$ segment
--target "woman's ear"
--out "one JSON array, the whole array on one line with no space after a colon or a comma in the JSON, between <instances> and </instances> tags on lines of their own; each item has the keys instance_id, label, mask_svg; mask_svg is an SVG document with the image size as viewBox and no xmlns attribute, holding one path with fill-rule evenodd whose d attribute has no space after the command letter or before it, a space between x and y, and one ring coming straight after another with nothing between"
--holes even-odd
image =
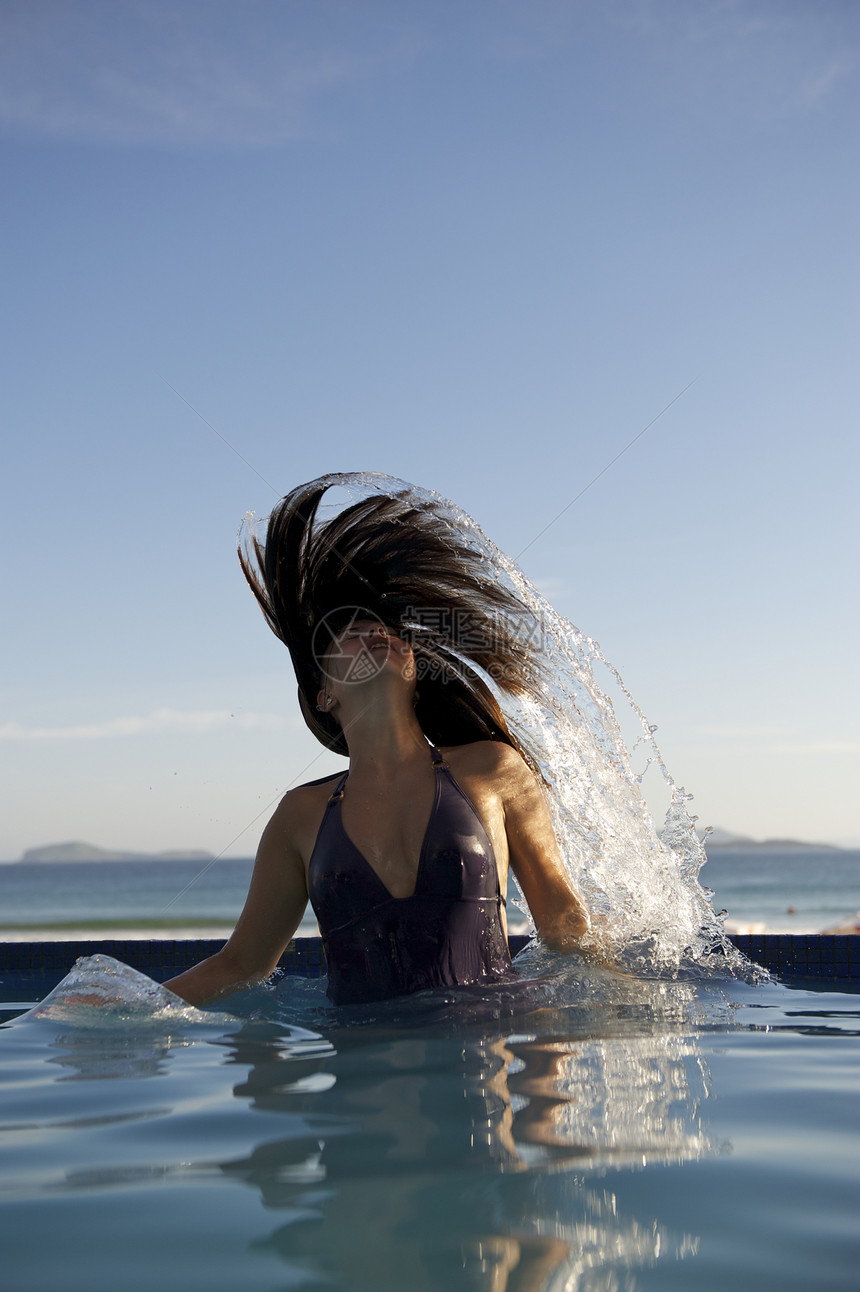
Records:
<instances>
[{"instance_id":1,"label":"woman's ear","mask_svg":"<svg viewBox=\"0 0 860 1292\"><path fill-rule=\"evenodd\" d=\"M316 708L320 712L325 713L330 712L335 699L328 693L322 689L318 692Z\"/></svg>"}]
</instances>

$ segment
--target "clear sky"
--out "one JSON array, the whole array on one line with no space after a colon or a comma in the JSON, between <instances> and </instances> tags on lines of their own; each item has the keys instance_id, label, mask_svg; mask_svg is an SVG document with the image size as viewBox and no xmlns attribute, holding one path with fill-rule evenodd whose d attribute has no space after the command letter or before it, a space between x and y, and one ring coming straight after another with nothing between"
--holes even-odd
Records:
<instances>
[{"instance_id":1,"label":"clear sky","mask_svg":"<svg viewBox=\"0 0 860 1292\"><path fill-rule=\"evenodd\" d=\"M500 547L516 555L690 382L694 385L522 555L522 567L568 617L600 642L651 719L674 777L692 792L700 821L750 834L860 843L857 567L858 509L857 143L860 7L852 0L342 0L141 0L6 0L0 10L0 140L3 178L2 499L3 515L0 860L16 859L26 847L74 839L126 849L204 848L248 856L273 801L292 783L341 766L303 731L287 654L266 630L233 555L238 522L296 484L329 470L379 469L440 491L471 512Z\"/></svg>"}]
</instances>

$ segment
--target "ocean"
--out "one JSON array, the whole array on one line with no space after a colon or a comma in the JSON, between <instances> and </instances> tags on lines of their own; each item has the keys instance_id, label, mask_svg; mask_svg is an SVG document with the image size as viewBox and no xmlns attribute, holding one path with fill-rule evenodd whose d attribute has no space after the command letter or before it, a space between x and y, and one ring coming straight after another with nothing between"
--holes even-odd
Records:
<instances>
[{"instance_id":1,"label":"ocean","mask_svg":"<svg viewBox=\"0 0 860 1292\"><path fill-rule=\"evenodd\" d=\"M810 849L772 850L768 848L741 849L720 848L713 850L700 874L700 883L713 891L714 910L728 910L727 925L730 931L809 933L822 932L853 917L860 909L860 850Z\"/></svg>"},{"instance_id":2,"label":"ocean","mask_svg":"<svg viewBox=\"0 0 860 1292\"><path fill-rule=\"evenodd\" d=\"M241 909L251 875L252 860L231 858L209 863L155 860L87 863L19 863L0 865L0 941L121 936L202 937L228 935ZM728 910L728 931L820 932L854 915L860 908L860 850L714 849L699 878L712 891L715 910ZM313 916L307 917L298 932L306 937L317 932ZM509 904L511 930L518 931L516 909Z\"/></svg>"}]
</instances>

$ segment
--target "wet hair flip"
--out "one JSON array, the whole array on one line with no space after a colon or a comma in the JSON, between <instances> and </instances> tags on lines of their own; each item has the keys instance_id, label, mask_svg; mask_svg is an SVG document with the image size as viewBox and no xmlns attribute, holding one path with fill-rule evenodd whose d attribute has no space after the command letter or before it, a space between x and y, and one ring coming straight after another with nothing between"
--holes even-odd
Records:
<instances>
[{"instance_id":1,"label":"wet hair flip","mask_svg":"<svg viewBox=\"0 0 860 1292\"><path fill-rule=\"evenodd\" d=\"M509 729L492 686L509 695L540 697L540 667L529 643L534 637L534 615L501 579L498 572L461 525L462 512L451 516L444 498L376 474L338 473L320 477L289 492L272 512L262 541L248 525L243 531L239 551L241 566L272 630L290 651L298 684L300 706L307 725L325 746L346 755L348 742L335 717L316 708L316 697L322 683L321 651L353 618L372 618L411 642L419 680L416 713L423 732L434 744L453 745L484 739L502 740L526 754ZM324 519L321 506L326 491L338 486L357 499Z\"/></svg>"}]
</instances>

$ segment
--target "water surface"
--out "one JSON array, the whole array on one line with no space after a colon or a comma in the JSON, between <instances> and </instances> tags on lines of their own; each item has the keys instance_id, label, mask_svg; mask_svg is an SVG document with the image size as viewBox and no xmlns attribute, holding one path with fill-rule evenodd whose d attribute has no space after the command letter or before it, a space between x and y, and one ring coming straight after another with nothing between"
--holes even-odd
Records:
<instances>
[{"instance_id":1,"label":"water surface","mask_svg":"<svg viewBox=\"0 0 860 1292\"><path fill-rule=\"evenodd\" d=\"M538 1009L493 996L451 993L347 1011L330 1007L319 983L287 979L274 991L257 990L230 1001L235 1018L192 1010L139 975L97 966L63 985L40 1010L1 1029L4 1280L8 1292L206 1289L255 1292L326 1285L359 1292L647 1288L852 1288L857 1268L858 996L725 980L645 981L580 967L556 972Z\"/></svg>"}]
</instances>

